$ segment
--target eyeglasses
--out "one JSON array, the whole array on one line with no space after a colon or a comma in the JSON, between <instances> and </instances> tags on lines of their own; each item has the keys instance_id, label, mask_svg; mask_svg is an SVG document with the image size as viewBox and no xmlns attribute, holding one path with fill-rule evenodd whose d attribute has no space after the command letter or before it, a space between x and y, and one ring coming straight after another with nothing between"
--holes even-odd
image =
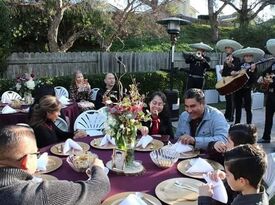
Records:
<instances>
[{"instance_id":1,"label":"eyeglasses","mask_svg":"<svg viewBox=\"0 0 275 205\"><path fill-rule=\"evenodd\" d=\"M24 155L24 156L17 160L17 161L21 161L22 159L28 155L36 155L37 157L38 158L40 154L40 152L36 152L32 153L29 153Z\"/></svg>"}]
</instances>

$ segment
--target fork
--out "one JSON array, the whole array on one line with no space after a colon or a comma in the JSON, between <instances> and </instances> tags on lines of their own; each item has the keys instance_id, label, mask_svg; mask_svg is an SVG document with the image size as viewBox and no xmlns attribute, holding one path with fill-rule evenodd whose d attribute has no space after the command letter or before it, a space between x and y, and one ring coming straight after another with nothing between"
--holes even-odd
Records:
<instances>
[{"instance_id":1,"label":"fork","mask_svg":"<svg viewBox=\"0 0 275 205\"><path fill-rule=\"evenodd\" d=\"M189 185L185 185L187 184L183 185L181 182L177 181L173 184L176 186L180 188L184 189L198 193L198 189L196 189L196 188Z\"/></svg>"}]
</instances>

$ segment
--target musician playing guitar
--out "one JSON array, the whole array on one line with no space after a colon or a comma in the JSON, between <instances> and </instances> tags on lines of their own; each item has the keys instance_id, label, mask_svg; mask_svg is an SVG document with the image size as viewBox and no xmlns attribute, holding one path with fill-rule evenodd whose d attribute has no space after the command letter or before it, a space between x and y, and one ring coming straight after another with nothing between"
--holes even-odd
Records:
<instances>
[{"instance_id":1,"label":"musician playing guitar","mask_svg":"<svg viewBox=\"0 0 275 205\"><path fill-rule=\"evenodd\" d=\"M258 79L258 83L266 83L266 99L265 120L265 126L263 135L262 139L259 140L258 143L270 143L271 137L271 131L273 123L273 118L275 111L275 61L273 61L271 65L263 72L261 77ZM267 41L266 46L267 50L275 56L275 39L271 39ZM266 77L269 76L268 78Z\"/></svg>"},{"instance_id":2,"label":"musician playing guitar","mask_svg":"<svg viewBox=\"0 0 275 205\"><path fill-rule=\"evenodd\" d=\"M219 41L218 41L216 45L217 48L221 51L226 53L226 57L223 66L223 70L222 68L221 73L222 77L231 76L231 72L234 70L238 70L240 67L240 59L236 57L235 56L234 58L232 54L234 50L237 50L242 48L242 45L240 44L236 41L229 39L223 39ZM233 94L229 93L230 94L225 95L226 103L226 109L224 115L227 120L227 121L232 122L234 119L234 111Z\"/></svg>"},{"instance_id":3,"label":"musician playing guitar","mask_svg":"<svg viewBox=\"0 0 275 205\"><path fill-rule=\"evenodd\" d=\"M240 57L242 58L243 62L240 68L231 72L232 77L233 76L237 76L242 70L240 69L245 69L246 73L247 74L249 78L248 80L243 87L234 93L234 102L236 111L235 120L235 124L240 123L241 119L242 109L243 102L244 102L244 106L246 113L246 120L247 124L251 124L252 122L252 98L251 93L253 85L256 81L257 75L257 69L255 64L254 63L254 58L258 58L263 56L264 52L260 49L254 48L244 48L246 49L241 49L237 51L233 52L233 56Z\"/></svg>"}]
</instances>

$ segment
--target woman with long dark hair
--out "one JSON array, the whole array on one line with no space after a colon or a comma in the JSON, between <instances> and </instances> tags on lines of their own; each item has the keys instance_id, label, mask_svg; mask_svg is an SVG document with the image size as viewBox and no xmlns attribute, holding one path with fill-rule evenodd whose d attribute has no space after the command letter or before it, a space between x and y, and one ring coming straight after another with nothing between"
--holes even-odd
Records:
<instances>
[{"instance_id":1,"label":"woman with long dark hair","mask_svg":"<svg viewBox=\"0 0 275 205\"><path fill-rule=\"evenodd\" d=\"M160 91L155 91L149 98L148 105L152 120L147 122L144 122L142 128L140 128L142 135L147 135L145 134L154 135L170 135L170 139L175 137L174 136L174 135L170 118L169 110L167 102L167 99L164 93Z\"/></svg>"}]
</instances>

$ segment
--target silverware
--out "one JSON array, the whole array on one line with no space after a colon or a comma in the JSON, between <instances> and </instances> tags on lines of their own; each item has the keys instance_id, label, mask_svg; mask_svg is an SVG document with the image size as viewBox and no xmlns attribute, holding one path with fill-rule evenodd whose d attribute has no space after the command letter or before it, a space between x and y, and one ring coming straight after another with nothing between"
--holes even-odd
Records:
<instances>
[{"instance_id":1,"label":"silverware","mask_svg":"<svg viewBox=\"0 0 275 205\"><path fill-rule=\"evenodd\" d=\"M57 151L58 153L62 153L63 147L63 145L61 144L57 146Z\"/></svg>"},{"instance_id":2,"label":"silverware","mask_svg":"<svg viewBox=\"0 0 275 205\"><path fill-rule=\"evenodd\" d=\"M180 188L188 190L194 192L198 193L198 189L189 185L185 184L180 183L182 182L177 181L173 184L176 186Z\"/></svg>"}]
</instances>

